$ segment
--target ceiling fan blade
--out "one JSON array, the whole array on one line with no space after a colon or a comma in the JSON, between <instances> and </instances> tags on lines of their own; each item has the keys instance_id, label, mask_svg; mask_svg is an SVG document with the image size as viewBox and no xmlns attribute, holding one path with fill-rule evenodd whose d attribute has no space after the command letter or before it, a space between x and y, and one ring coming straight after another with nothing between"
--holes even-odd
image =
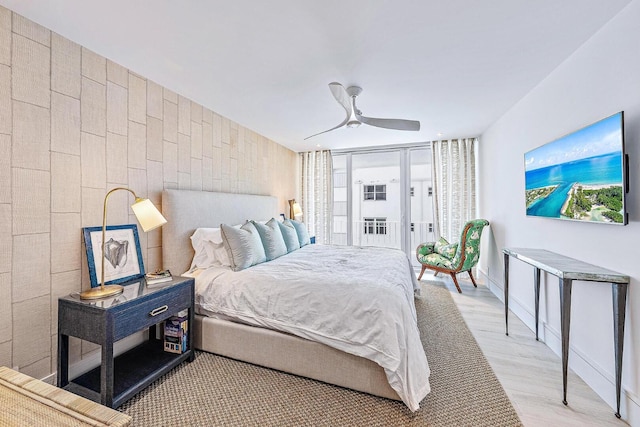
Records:
<instances>
[{"instance_id":1,"label":"ceiling fan blade","mask_svg":"<svg viewBox=\"0 0 640 427\"><path fill-rule=\"evenodd\" d=\"M341 84L336 82L329 83L329 87L334 97L339 104L344 108L347 113L347 116L350 116L352 113L352 106L350 98L345 88Z\"/></svg>"},{"instance_id":2,"label":"ceiling fan blade","mask_svg":"<svg viewBox=\"0 0 640 427\"><path fill-rule=\"evenodd\" d=\"M345 126L346 125L348 121L348 116L343 122L336 126L332 128L316 134L307 137L303 139L306 140L319 135L332 131Z\"/></svg>"},{"instance_id":3,"label":"ceiling fan blade","mask_svg":"<svg viewBox=\"0 0 640 427\"><path fill-rule=\"evenodd\" d=\"M383 128L399 130L410 131L420 131L420 121L397 119L392 119L372 118L363 116L356 114L357 119L361 122L373 126Z\"/></svg>"}]
</instances>

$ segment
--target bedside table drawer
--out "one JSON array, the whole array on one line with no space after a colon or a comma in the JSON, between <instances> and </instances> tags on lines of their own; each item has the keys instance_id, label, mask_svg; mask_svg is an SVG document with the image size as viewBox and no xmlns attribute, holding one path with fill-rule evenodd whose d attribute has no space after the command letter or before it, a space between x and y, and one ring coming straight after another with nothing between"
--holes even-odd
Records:
<instances>
[{"instance_id":1,"label":"bedside table drawer","mask_svg":"<svg viewBox=\"0 0 640 427\"><path fill-rule=\"evenodd\" d=\"M154 325L176 314L180 311L191 306L191 294L188 287L180 287L182 288L162 295L158 295L132 307L114 314L113 320L114 334L114 339L118 340L127 336L137 331Z\"/></svg>"}]
</instances>

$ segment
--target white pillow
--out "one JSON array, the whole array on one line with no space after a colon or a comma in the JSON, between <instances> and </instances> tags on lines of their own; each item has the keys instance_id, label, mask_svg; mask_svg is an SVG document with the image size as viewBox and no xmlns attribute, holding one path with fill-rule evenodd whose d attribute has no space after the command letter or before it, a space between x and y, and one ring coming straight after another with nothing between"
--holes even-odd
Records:
<instances>
[{"instance_id":1,"label":"white pillow","mask_svg":"<svg viewBox=\"0 0 640 427\"><path fill-rule=\"evenodd\" d=\"M215 264L215 258L206 249L207 241L214 237L215 233L220 234L219 228L216 229L212 228L198 228L190 237L191 242L194 250L194 256L191 265L190 270L197 268L207 268Z\"/></svg>"},{"instance_id":2,"label":"white pillow","mask_svg":"<svg viewBox=\"0 0 640 427\"><path fill-rule=\"evenodd\" d=\"M230 267L231 265L228 255L223 243L213 243L208 240L205 244L205 249L209 258L213 259L214 265Z\"/></svg>"},{"instance_id":3,"label":"white pillow","mask_svg":"<svg viewBox=\"0 0 640 427\"><path fill-rule=\"evenodd\" d=\"M204 241L209 241L215 243L222 243L222 238L220 228L197 228L191 237L192 244L194 248L199 245Z\"/></svg>"},{"instance_id":4,"label":"white pillow","mask_svg":"<svg viewBox=\"0 0 640 427\"><path fill-rule=\"evenodd\" d=\"M197 268L208 268L214 266L231 266L227 253L222 242L221 228L198 228L190 237L194 251L194 256L190 270ZM233 228L240 228L240 225L234 225Z\"/></svg>"}]
</instances>

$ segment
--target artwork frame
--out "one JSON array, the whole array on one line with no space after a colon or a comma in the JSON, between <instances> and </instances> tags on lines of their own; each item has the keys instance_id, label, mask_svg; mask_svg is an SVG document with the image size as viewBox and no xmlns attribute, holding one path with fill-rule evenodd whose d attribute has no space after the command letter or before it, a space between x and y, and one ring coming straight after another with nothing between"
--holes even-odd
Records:
<instances>
[{"instance_id":1,"label":"artwork frame","mask_svg":"<svg viewBox=\"0 0 640 427\"><path fill-rule=\"evenodd\" d=\"M105 260L105 285L121 283L144 277L145 273L138 232L136 224L106 226L105 240L110 247L106 251L108 256ZM83 231L91 288L100 286L102 267L101 259L102 253L102 227L84 227ZM113 240L112 246L108 243Z\"/></svg>"}]
</instances>

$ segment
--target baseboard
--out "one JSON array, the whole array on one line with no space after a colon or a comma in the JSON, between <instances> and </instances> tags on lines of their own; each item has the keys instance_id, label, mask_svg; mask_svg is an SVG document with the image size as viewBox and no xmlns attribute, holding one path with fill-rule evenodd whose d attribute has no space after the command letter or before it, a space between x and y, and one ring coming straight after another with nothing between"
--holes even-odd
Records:
<instances>
[{"instance_id":1,"label":"baseboard","mask_svg":"<svg viewBox=\"0 0 640 427\"><path fill-rule=\"evenodd\" d=\"M57 375L57 374L58 373L54 372L41 379L41 381L45 382L52 385L56 385Z\"/></svg>"},{"instance_id":2,"label":"baseboard","mask_svg":"<svg viewBox=\"0 0 640 427\"><path fill-rule=\"evenodd\" d=\"M623 409L621 409L621 412L626 421L632 426L640 426L640 396L639 396L627 391L625 391L623 403L622 402Z\"/></svg>"},{"instance_id":3,"label":"baseboard","mask_svg":"<svg viewBox=\"0 0 640 427\"><path fill-rule=\"evenodd\" d=\"M535 339L535 313L531 312L528 307L524 304L516 297L510 294L509 301L509 308L510 312L516 315L532 332ZM482 270L478 268L478 275L492 293L504 304L504 288L502 284L499 284L489 278L487 274ZM544 336L544 331L538 336L542 340Z\"/></svg>"},{"instance_id":4,"label":"baseboard","mask_svg":"<svg viewBox=\"0 0 640 427\"><path fill-rule=\"evenodd\" d=\"M584 353L570 345L569 353L570 369L575 373L611 407L613 412L615 407L615 379ZM622 418L632 426L640 426L640 397L632 393L624 388L624 376L621 394L621 410ZM558 330L541 321L539 339L561 359L561 338ZM535 331L535 314L524 304L516 298L509 296L509 309L512 314L517 316L531 331ZM503 284L495 282L483 270L478 269L479 275L493 294L504 304L504 291ZM571 387L569 383L567 400L571 403ZM531 339L535 339L534 332Z\"/></svg>"}]
</instances>

